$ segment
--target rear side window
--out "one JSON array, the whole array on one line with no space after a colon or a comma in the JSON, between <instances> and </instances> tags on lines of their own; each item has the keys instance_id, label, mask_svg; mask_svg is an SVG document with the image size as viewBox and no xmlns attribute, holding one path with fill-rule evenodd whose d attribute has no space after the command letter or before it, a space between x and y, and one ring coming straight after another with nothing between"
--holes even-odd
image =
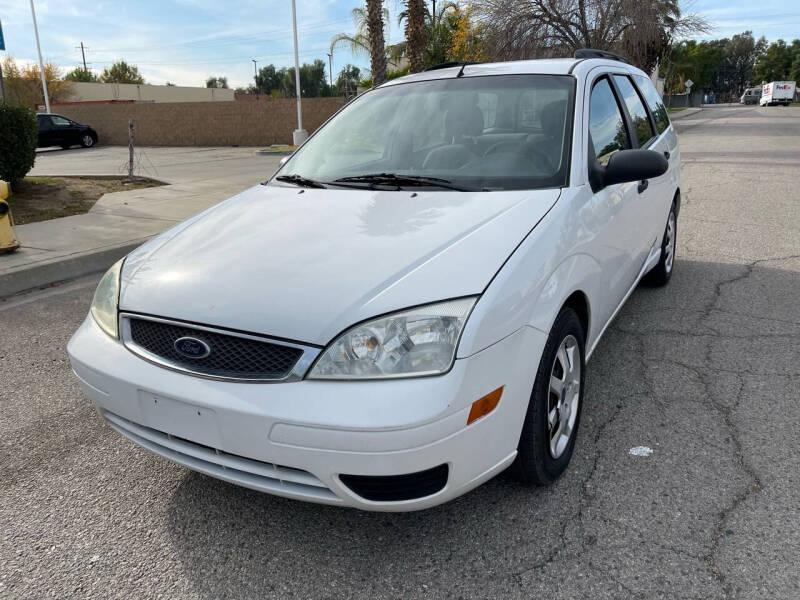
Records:
<instances>
[{"instance_id":1,"label":"rear side window","mask_svg":"<svg viewBox=\"0 0 800 600\"><path fill-rule=\"evenodd\" d=\"M647 112L639 95L628 77L620 75L614 75L614 78L621 95L630 115L635 135L638 141L638 146L643 147L654 137L655 133L652 128Z\"/></svg>"},{"instance_id":2,"label":"rear side window","mask_svg":"<svg viewBox=\"0 0 800 600\"><path fill-rule=\"evenodd\" d=\"M653 115L659 133L661 133L669 127L670 123L667 110L663 103L661 98L649 78L638 75L634 77L638 86L644 97Z\"/></svg>"},{"instance_id":3,"label":"rear side window","mask_svg":"<svg viewBox=\"0 0 800 600\"><path fill-rule=\"evenodd\" d=\"M591 93L589 119L589 130L596 158L602 165L606 165L613 154L617 151L631 148L626 124L608 80L604 78L594 85Z\"/></svg>"}]
</instances>

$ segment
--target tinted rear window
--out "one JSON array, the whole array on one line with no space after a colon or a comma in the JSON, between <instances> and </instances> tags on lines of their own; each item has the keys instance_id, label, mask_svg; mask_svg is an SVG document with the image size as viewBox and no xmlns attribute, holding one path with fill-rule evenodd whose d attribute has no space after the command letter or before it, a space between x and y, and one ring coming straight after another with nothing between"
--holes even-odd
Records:
<instances>
[{"instance_id":1,"label":"tinted rear window","mask_svg":"<svg viewBox=\"0 0 800 600\"><path fill-rule=\"evenodd\" d=\"M670 123L667 110L661 98L649 78L635 74L634 78L652 113L659 133L661 133L669 127Z\"/></svg>"},{"instance_id":2,"label":"tinted rear window","mask_svg":"<svg viewBox=\"0 0 800 600\"><path fill-rule=\"evenodd\" d=\"M639 147L643 147L654 137L655 133L652 128L647 111L639 95L628 77L620 75L615 75L614 78L626 106L632 122L634 133L638 141Z\"/></svg>"}]
</instances>

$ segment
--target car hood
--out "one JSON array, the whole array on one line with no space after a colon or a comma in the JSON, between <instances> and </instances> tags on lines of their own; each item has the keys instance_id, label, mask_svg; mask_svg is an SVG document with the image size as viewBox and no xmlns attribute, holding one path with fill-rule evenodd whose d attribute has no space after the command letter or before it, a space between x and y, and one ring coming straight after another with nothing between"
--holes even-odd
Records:
<instances>
[{"instance_id":1,"label":"car hood","mask_svg":"<svg viewBox=\"0 0 800 600\"><path fill-rule=\"evenodd\" d=\"M347 189L306 189L260 184L206 211L143 245L127 257L122 274L120 309L324 345L344 329L367 318L420 304L481 293L515 248L558 199L559 190L470 193L442 191L382 191Z\"/></svg>"}]
</instances>

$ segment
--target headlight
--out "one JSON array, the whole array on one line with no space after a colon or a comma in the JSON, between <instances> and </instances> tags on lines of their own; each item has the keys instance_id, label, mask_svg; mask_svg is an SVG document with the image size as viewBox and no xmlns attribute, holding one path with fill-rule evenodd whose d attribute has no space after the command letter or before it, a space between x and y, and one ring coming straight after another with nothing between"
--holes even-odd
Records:
<instances>
[{"instance_id":1,"label":"headlight","mask_svg":"<svg viewBox=\"0 0 800 600\"><path fill-rule=\"evenodd\" d=\"M118 338L117 310L118 306L120 273L124 258L110 268L105 274L100 281L94 295L91 307L91 314L99 326L109 335L115 338Z\"/></svg>"},{"instance_id":2,"label":"headlight","mask_svg":"<svg viewBox=\"0 0 800 600\"><path fill-rule=\"evenodd\" d=\"M403 311L369 321L351 328L334 341L323 353L309 375L308 379L376 379L410 377L440 374L448 371L453 364L459 339L469 314L477 299L472 297L438 303Z\"/></svg>"}]
</instances>

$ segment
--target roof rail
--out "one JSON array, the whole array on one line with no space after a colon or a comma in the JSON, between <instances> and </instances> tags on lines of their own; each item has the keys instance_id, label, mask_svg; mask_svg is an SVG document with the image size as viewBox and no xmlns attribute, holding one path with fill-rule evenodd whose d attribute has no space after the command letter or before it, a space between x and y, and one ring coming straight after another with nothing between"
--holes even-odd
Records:
<instances>
[{"instance_id":1,"label":"roof rail","mask_svg":"<svg viewBox=\"0 0 800 600\"><path fill-rule=\"evenodd\" d=\"M480 63L473 61L448 61L435 65L425 68L424 71L433 71L446 68L467 66Z\"/></svg>"},{"instance_id":2,"label":"roof rail","mask_svg":"<svg viewBox=\"0 0 800 600\"><path fill-rule=\"evenodd\" d=\"M578 59L584 59L597 58L620 61L629 64L631 64L629 60L624 56L603 50L587 48L576 49L573 56Z\"/></svg>"}]
</instances>

